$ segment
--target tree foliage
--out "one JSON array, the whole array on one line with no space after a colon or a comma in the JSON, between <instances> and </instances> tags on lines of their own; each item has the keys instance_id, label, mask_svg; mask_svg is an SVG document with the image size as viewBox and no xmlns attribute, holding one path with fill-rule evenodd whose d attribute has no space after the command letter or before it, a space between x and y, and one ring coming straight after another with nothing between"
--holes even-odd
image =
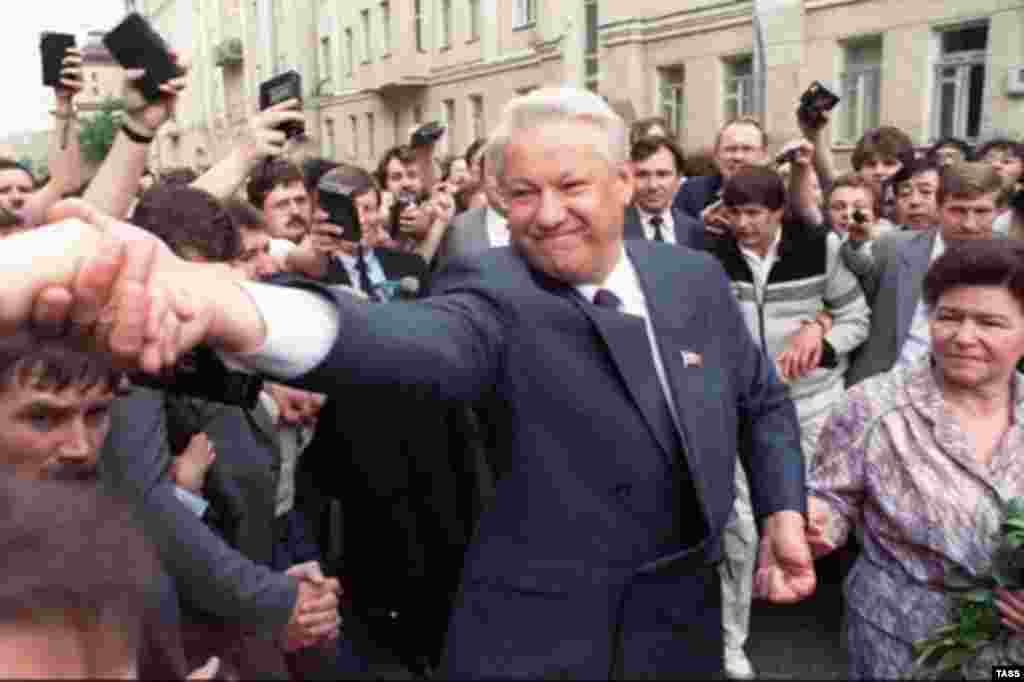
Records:
<instances>
[{"instance_id":1,"label":"tree foliage","mask_svg":"<svg viewBox=\"0 0 1024 682\"><path fill-rule=\"evenodd\" d=\"M120 100L109 98L101 104L98 112L80 122L79 140L82 156L88 162L98 165L105 159L112 145L118 129L118 120L117 113L122 107Z\"/></svg>"}]
</instances>

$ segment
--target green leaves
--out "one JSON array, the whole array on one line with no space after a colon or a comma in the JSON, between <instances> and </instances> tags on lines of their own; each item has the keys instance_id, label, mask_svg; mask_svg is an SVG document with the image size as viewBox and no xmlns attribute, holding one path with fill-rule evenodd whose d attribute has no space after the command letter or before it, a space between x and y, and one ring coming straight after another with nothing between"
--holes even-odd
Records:
<instances>
[{"instance_id":1,"label":"green leaves","mask_svg":"<svg viewBox=\"0 0 1024 682\"><path fill-rule=\"evenodd\" d=\"M965 669L975 660L993 655L1011 634L1003 625L996 609L994 588L1021 589L1024 585L1024 498L1019 497L1011 500L1004 505L1004 518L1000 527L999 545L993 556L991 575L974 577L956 566L944 577L944 585L952 594L951 623L939 628L928 638L914 643L915 663L919 675L933 677Z\"/></svg>"},{"instance_id":2,"label":"green leaves","mask_svg":"<svg viewBox=\"0 0 1024 682\"><path fill-rule=\"evenodd\" d=\"M120 101L115 99L108 99L101 106L99 111L91 117L82 119L80 123L79 142L82 156L91 163L98 165L105 159L112 145L118 129L118 120L115 114L122 106Z\"/></svg>"}]
</instances>

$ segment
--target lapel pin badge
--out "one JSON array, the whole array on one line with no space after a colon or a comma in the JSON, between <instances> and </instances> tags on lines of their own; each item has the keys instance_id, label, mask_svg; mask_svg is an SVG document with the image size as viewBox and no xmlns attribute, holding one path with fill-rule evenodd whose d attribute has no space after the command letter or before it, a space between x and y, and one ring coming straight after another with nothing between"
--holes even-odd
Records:
<instances>
[{"instance_id":1,"label":"lapel pin badge","mask_svg":"<svg viewBox=\"0 0 1024 682\"><path fill-rule=\"evenodd\" d=\"M703 362L700 354L689 351L681 351L681 355L684 367L701 367Z\"/></svg>"}]
</instances>

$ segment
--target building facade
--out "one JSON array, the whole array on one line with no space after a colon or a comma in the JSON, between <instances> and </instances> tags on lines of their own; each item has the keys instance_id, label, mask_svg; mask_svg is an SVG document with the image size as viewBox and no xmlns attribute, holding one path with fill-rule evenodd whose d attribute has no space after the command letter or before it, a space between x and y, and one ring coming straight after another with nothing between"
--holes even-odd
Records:
<instances>
[{"instance_id":1,"label":"building facade","mask_svg":"<svg viewBox=\"0 0 1024 682\"><path fill-rule=\"evenodd\" d=\"M371 167L387 147L405 140L410 126L435 119L449 126L445 152L461 153L475 137L485 136L509 98L543 85L568 84L596 90L629 116L665 115L686 150L694 151L711 146L717 129L729 119L763 110L763 119L776 145L797 134L794 112L801 91L816 79L844 97L831 125L835 150L843 157L864 130L883 123L901 127L921 146L948 134L974 141L1005 133L1019 137L1024 131L1024 4L1021 0L717 0L393 0L140 0L136 4L173 44L191 50L193 76L175 125L169 125L154 148L154 164L206 166L226 152L236 131L255 110L259 82L291 67L302 73L311 135L318 151L325 156ZM755 14L760 20L767 88L762 108L758 106L755 78Z\"/></svg>"}]
</instances>

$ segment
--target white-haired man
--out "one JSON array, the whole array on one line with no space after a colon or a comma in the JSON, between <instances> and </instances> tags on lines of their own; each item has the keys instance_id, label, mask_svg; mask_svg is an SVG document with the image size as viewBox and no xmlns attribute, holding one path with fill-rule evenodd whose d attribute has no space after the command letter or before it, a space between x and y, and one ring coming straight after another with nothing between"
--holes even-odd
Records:
<instances>
[{"instance_id":1,"label":"white-haired man","mask_svg":"<svg viewBox=\"0 0 1024 682\"><path fill-rule=\"evenodd\" d=\"M72 220L49 231L65 240L64 254L31 269L9 254L54 248L21 234L0 258L0 326L23 327L30 317L50 331L66 321L124 362L157 370L200 339L249 367L310 390L334 393L370 386L414 385L441 400L473 401L487 395L503 448L495 456L498 479L495 497L481 515L452 614L442 675L449 678L528 677L680 677L717 675L723 666L718 564L722 531L733 507L735 452L740 452L763 533L755 588L760 596L782 602L801 600L814 590L815 576L805 535L804 473L795 411L768 360L751 339L722 270L708 255L651 242L622 242L623 216L634 187L625 126L601 98L583 91L544 88L509 103L500 129L496 169L507 207L512 246L489 250L474 259L455 259L440 273L426 302L371 305L297 281L295 289L226 281L199 265L183 263L143 234L80 208L67 208L99 229ZM117 236L120 246L97 246L97 233Z\"/></svg>"}]
</instances>

